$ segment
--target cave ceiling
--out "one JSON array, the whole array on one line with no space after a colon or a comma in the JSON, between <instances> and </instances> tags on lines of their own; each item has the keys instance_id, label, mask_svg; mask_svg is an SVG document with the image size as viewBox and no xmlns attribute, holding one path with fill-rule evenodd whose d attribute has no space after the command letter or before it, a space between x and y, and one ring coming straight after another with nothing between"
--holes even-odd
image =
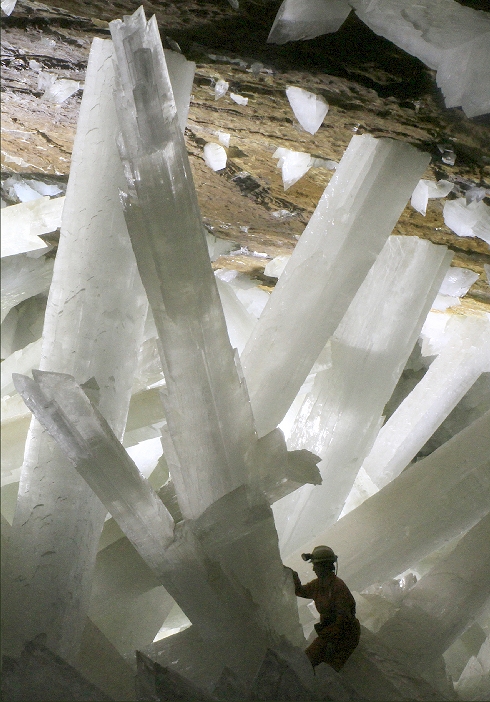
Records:
<instances>
[{"instance_id":1,"label":"cave ceiling","mask_svg":"<svg viewBox=\"0 0 490 702\"><path fill-rule=\"evenodd\" d=\"M313 211L333 172L322 168L313 168L286 192L273 153L278 147L307 152L314 156L339 161L353 134L367 134L404 140L433 155L424 177L433 180L446 179L455 182L454 196L461 196L474 185L490 188L490 117L467 118L460 108L446 109L435 81L435 72L371 31L352 14L336 34L279 46L265 43L280 2L241 1L237 11L225 0L182 0L178 2L142 2L147 16L156 15L164 44L171 49L176 41L187 58L196 62L196 74L185 136L204 222L211 234L240 244L239 254L219 258L213 265L238 269L260 279L269 289L275 281L262 274L267 257L290 253ZM54 75L83 82L92 37L109 38L108 21L136 11L140 1L119 2L54 0L45 4L19 0L11 17L2 17L2 181L12 173L59 183L67 182L82 89L60 105L41 100L37 70L28 65L33 61ZM453 264L480 273L457 313L490 309L490 292L483 265L490 264L490 249L482 239L457 237L444 225L441 200L430 200L425 218L408 204L393 233L418 236L450 247L455 253ZM331 107L317 134L311 136L296 122L284 92L292 84L323 96ZM205 142L218 142L217 131L231 134L226 168L216 173L206 166L202 155ZM235 104L228 94L216 102L213 85L220 77L229 83L230 91L248 98L247 106ZM444 147L455 152L454 166L443 162ZM470 6L483 9L476 0Z\"/></svg>"}]
</instances>

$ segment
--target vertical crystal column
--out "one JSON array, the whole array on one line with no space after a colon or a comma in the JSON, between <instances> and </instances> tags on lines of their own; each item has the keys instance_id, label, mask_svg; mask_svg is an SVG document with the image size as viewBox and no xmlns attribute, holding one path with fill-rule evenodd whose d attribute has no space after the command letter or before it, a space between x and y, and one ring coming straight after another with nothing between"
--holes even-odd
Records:
<instances>
[{"instance_id":1,"label":"vertical crystal column","mask_svg":"<svg viewBox=\"0 0 490 702\"><path fill-rule=\"evenodd\" d=\"M405 365L452 257L445 248L414 237L391 236L388 240L359 290L331 341L332 366L317 374L312 390L303 403L288 441L289 448L306 448L323 458L319 466L323 481L321 486L304 486L274 506L283 555L291 552L335 522L341 511L363 459L373 442L381 422L383 409L390 397Z\"/></svg>"},{"instance_id":2,"label":"vertical crystal column","mask_svg":"<svg viewBox=\"0 0 490 702\"><path fill-rule=\"evenodd\" d=\"M352 589L359 591L375 582L381 582L400 574L412 565L450 540L471 528L490 511L490 413L489 411L423 460L419 461L366 501L327 529L318 534L316 540L303 544L303 550L311 552L312 548L320 542L332 547L339 556L340 573ZM285 561L306 577L308 571L297 550Z\"/></svg>"},{"instance_id":3,"label":"vertical crystal column","mask_svg":"<svg viewBox=\"0 0 490 702\"><path fill-rule=\"evenodd\" d=\"M244 350L241 358L259 437L273 430L283 418L328 339L332 335L388 237L429 161L429 156L402 142L363 135L353 137L274 290Z\"/></svg>"},{"instance_id":4,"label":"vertical crystal column","mask_svg":"<svg viewBox=\"0 0 490 702\"><path fill-rule=\"evenodd\" d=\"M259 471L255 466L257 442L249 399L230 342L208 251L183 136L178 123L174 99L155 18L147 23L142 7L132 16L110 24L119 69L116 101L122 133L120 144L128 182L125 200L125 214L132 243L158 332L166 386L163 396L168 427L178 460L172 462L171 473L182 514L187 519L165 554L168 559L174 558L174 568L162 574L166 587L192 622L198 623L204 637L228 659L234 650L251 667L262 642L284 635L297 642L302 640L294 594L289 578L285 579L272 514L264 493L247 485ZM229 617L230 602L236 604L236 616ZM188 582L195 577L200 585Z\"/></svg>"},{"instance_id":5,"label":"vertical crystal column","mask_svg":"<svg viewBox=\"0 0 490 702\"><path fill-rule=\"evenodd\" d=\"M178 121L175 103L155 18L146 23L142 8L123 22L117 20L110 24L116 52L119 79L116 101L122 133L122 151L129 187L125 208L130 235L159 336L166 387L163 397L169 429L182 470L174 470L172 475L183 516L195 518L216 500L248 480L245 456L255 439L252 415L244 386L239 378L209 257L185 144Z\"/></svg>"},{"instance_id":6,"label":"vertical crystal column","mask_svg":"<svg viewBox=\"0 0 490 702\"><path fill-rule=\"evenodd\" d=\"M453 326L453 335L439 355L433 362L420 382L401 404L380 431L372 448L362 466L374 483L380 488L387 484L405 468L434 432L482 373L490 370L490 324L488 320L477 318L468 318L463 320L455 319Z\"/></svg>"},{"instance_id":7,"label":"vertical crystal column","mask_svg":"<svg viewBox=\"0 0 490 702\"><path fill-rule=\"evenodd\" d=\"M409 658L412 667L416 670L423 671L457 639L474 619L490 594L490 513L461 538L455 549L440 563L433 568L410 590L395 615L382 626L378 634L389 647Z\"/></svg>"},{"instance_id":8,"label":"vertical crystal column","mask_svg":"<svg viewBox=\"0 0 490 702\"><path fill-rule=\"evenodd\" d=\"M70 373L82 384L95 377L94 393L99 395L98 407L119 439L123 436L138 351L141 341L147 304L128 235L119 196L125 179L116 145L117 123L112 94L114 83L112 42L94 39L90 55L63 215L60 240L44 325L41 369ZM48 635L47 646L69 660L76 656L88 609L92 575L98 543L106 511L92 491L74 470L65 456L37 422L33 420L27 443L12 534L17 557L12 565L14 582L11 629L19 644L43 632Z\"/></svg>"}]
</instances>

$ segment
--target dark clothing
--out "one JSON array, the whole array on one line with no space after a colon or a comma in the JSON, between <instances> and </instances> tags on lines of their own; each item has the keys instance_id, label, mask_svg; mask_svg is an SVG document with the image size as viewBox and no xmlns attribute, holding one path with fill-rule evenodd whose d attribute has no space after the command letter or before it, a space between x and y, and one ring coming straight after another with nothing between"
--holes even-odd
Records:
<instances>
[{"instance_id":1,"label":"dark clothing","mask_svg":"<svg viewBox=\"0 0 490 702\"><path fill-rule=\"evenodd\" d=\"M305 651L313 666L317 665L321 662L326 662L337 671L341 669L359 642L360 634L360 625L355 615L355 601L350 591L343 581L331 572L302 586L298 575L294 572L295 595L313 600L320 615L320 623L315 626L318 636Z\"/></svg>"}]
</instances>

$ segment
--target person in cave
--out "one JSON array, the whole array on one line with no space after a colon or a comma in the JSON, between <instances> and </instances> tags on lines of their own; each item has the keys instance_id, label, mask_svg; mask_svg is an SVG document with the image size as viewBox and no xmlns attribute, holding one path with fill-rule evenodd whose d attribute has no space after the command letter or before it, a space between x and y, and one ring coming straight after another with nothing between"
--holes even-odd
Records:
<instances>
[{"instance_id":1,"label":"person in cave","mask_svg":"<svg viewBox=\"0 0 490 702\"><path fill-rule=\"evenodd\" d=\"M312 562L314 574L318 577L303 586L297 572L292 570L296 595L304 598L313 599L320 616L320 622L314 625L318 635L306 649L305 652L314 668L322 662L326 663L337 671L341 669L359 643L360 635L360 624L356 616L356 604L353 596L347 586L336 574L336 568L337 556L331 548L323 545L314 548L312 554L302 554L303 560Z\"/></svg>"}]
</instances>

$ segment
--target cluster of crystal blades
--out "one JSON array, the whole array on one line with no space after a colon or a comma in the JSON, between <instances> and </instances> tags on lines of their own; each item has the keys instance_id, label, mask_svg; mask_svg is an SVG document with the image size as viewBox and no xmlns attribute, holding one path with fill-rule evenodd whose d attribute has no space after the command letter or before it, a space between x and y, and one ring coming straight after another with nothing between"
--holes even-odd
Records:
<instances>
[{"instance_id":1,"label":"cluster of crystal blades","mask_svg":"<svg viewBox=\"0 0 490 702\"><path fill-rule=\"evenodd\" d=\"M88 609L97 548L107 510L192 626L166 639L158 654L168 662L182 646L192 665L177 668L201 686L257 685L268 666L275 671L285 660L304 689L320 690L299 650L305 645L290 575L280 558L307 577L300 553L323 541L342 555L342 576L356 591L394 577L466 532L457 549L419 581L398 614L358 654L373 663L376 645L395 649L406 678L406 664L424 674L416 639L404 635L421 621L410 614L412 603L426 613L432 625L423 634L424 655L434 661L459 636L490 594L482 585L487 567L475 555L488 538L490 415L486 413L424 459L400 474L431 434L413 419L432 401L429 426L435 430L478 377L489 368L488 352L479 341L489 335L487 320L476 320L438 359L380 432L383 410L399 380L452 258L445 247L390 234L430 159L403 142L354 136L254 329L243 332L242 359L229 341L230 318L243 316L235 300L213 274L183 136L193 66L163 51L155 18L147 22L141 7L134 15L110 23L112 41L93 41L45 326L41 365L32 378L14 374L14 385L33 414L10 546L12 578L23 585L13 594L8 633L14 649L40 632L47 633L49 646L68 660L76 658ZM148 304L156 327L165 385L161 392L165 418L161 439L172 479L156 494L121 444ZM441 578L459 578L463 563L473 587L455 591L461 606L459 615L444 621L449 583L437 603L431 593ZM368 475L377 494L338 519L361 475ZM277 425L288 414L292 423L287 444ZM89 155L103 146L104 170ZM40 540L32 538L42 518L48 527ZM303 385L316 363L316 376L306 392ZM433 519L433 501L442 500L437 521ZM386 681L386 672L379 668L372 674ZM38 568L49 553L50 568Z\"/></svg>"}]
</instances>

